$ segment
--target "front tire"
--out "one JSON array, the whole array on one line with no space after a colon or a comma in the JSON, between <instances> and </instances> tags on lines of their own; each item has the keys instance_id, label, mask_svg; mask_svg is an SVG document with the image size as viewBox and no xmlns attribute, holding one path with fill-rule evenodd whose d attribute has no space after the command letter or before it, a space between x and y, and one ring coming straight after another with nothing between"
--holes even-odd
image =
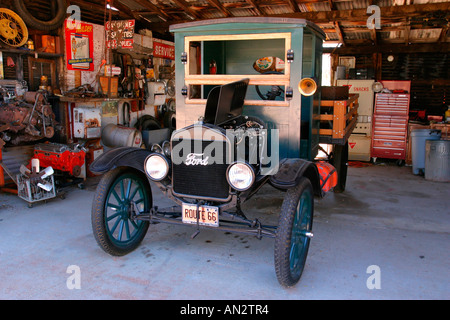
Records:
<instances>
[{"instance_id":1,"label":"front tire","mask_svg":"<svg viewBox=\"0 0 450 320\"><path fill-rule=\"evenodd\" d=\"M148 221L137 220L132 217L133 208L135 204L140 212L148 212L152 205L152 199L151 190L148 181L145 176L129 168L122 167L107 172L101 179L97 187L93 201L91 219L94 236L100 247L106 252L115 256L122 256L136 249L145 236L149 225Z\"/></svg>"},{"instance_id":2,"label":"front tire","mask_svg":"<svg viewBox=\"0 0 450 320\"><path fill-rule=\"evenodd\" d=\"M275 250L274 254L276 275L279 282L282 286L289 287L293 286L299 281L303 271L312 235L311 231L312 229L314 204L313 197L313 188L311 182L304 176L296 187L287 190L281 209L278 227L275 240Z\"/></svg>"}]
</instances>

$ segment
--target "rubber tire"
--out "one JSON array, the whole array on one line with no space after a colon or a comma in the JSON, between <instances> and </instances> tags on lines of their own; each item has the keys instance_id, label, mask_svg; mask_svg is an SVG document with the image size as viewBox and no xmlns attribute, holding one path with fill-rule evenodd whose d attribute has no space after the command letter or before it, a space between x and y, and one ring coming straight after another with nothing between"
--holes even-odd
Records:
<instances>
[{"instance_id":1,"label":"rubber tire","mask_svg":"<svg viewBox=\"0 0 450 320\"><path fill-rule=\"evenodd\" d=\"M305 197L309 197L309 203L311 211L309 220L305 230L310 232L312 228L314 208L314 196L312 184L309 179L303 177L297 186L287 190L286 194L283 201L275 240L274 253L274 261L277 278L280 284L285 287L293 287L300 279L305 265L311 239L305 236L302 253L302 258L299 263L295 275L291 270L291 260L290 256L291 250L292 231L294 224L294 218L300 199L305 192Z\"/></svg>"},{"instance_id":2,"label":"rubber tire","mask_svg":"<svg viewBox=\"0 0 450 320\"><path fill-rule=\"evenodd\" d=\"M54 18L48 21L39 20L34 17L28 10L23 0L14 0L12 2L14 9L19 16L23 19L26 24L28 28L40 30L45 31L49 31L54 30L60 27L63 23L66 17L66 4L65 0L57 0L57 12Z\"/></svg>"},{"instance_id":3,"label":"rubber tire","mask_svg":"<svg viewBox=\"0 0 450 320\"><path fill-rule=\"evenodd\" d=\"M169 128L171 132L175 130L176 130L176 116L175 112L171 111L167 111L164 116L163 122L165 128Z\"/></svg>"},{"instance_id":4,"label":"rubber tire","mask_svg":"<svg viewBox=\"0 0 450 320\"><path fill-rule=\"evenodd\" d=\"M335 193L340 193L345 191L347 177L348 165L348 142L346 142L345 145L334 145L333 151L333 155L331 158L330 162L336 169L338 177L337 185L333 188Z\"/></svg>"},{"instance_id":5,"label":"rubber tire","mask_svg":"<svg viewBox=\"0 0 450 320\"><path fill-rule=\"evenodd\" d=\"M107 253L114 256L122 256L131 252L137 248L145 236L149 226L149 221L140 221L143 225L133 241L121 246L118 245L113 242L110 237L107 230L105 220L105 205L111 186L113 186L115 181L125 174L131 174L142 181L145 189L145 192L148 196L147 202L144 206L145 210L149 210L152 205L152 195L150 186L146 177L134 170L126 167L119 167L104 174L98 184L94 197L91 214L91 219L93 234L99 246Z\"/></svg>"},{"instance_id":6,"label":"rubber tire","mask_svg":"<svg viewBox=\"0 0 450 320\"><path fill-rule=\"evenodd\" d=\"M154 130L161 129L161 126L157 120L153 116L147 115L143 115L145 116L140 117L136 123L135 126L138 130Z\"/></svg>"}]
</instances>

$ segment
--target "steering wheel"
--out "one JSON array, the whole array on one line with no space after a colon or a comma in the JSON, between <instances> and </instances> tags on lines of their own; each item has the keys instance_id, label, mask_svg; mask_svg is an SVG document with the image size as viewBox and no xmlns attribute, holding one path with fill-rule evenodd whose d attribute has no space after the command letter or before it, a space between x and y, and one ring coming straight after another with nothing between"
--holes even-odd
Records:
<instances>
[{"instance_id":1,"label":"steering wheel","mask_svg":"<svg viewBox=\"0 0 450 320\"><path fill-rule=\"evenodd\" d=\"M260 90L258 85L255 85L255 88L257 93L260 97L261 99L266 100L275 100L277 96L282 96L280 95L284 94L284 90L279 86L275 85L272 86L271 90L266 93L267 94L262 94ZM263 74L283 74L282 72L274 71L269 71L262 73Z\"/></svg>"}]
</instances>

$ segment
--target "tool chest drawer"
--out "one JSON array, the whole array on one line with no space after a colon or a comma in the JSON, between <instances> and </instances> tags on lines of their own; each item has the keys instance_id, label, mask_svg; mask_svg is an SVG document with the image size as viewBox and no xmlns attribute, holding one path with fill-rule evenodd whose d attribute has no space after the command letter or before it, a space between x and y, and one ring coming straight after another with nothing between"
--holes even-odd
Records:
<instances>
[{"instance_id":1,"label":"tool chest drawer","mask_svg":"<svg viewBox=\"0 0 450 320\"><path fill-rule=\"evenodd\" d=\"M376 157L396 159L405 159L406 155L406 146L409 106L410 94L403 94L376 93L372 131L371 157Z\"/></svg>"},{"instance_id":2,"label":"tool chest drawer","mask_svg":"<svg viewBox=\"0 0 450 320\"><path fill-rule=\"evenodd\" d=\"M374 113L377 114L382 115L407 116L409 111L409 94L376 94L375 108Z\"/></svg>"}]
</instances>

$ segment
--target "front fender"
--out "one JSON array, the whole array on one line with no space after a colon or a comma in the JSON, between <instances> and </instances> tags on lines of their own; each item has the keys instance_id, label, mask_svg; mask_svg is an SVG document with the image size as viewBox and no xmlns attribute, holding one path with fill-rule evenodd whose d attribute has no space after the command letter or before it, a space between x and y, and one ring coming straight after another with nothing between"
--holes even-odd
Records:
<instances>
[{"instance_id":1,"label":"front fender","mask_svg":"<svg viewBox=\"0 0 450 320\"><path fill-rule=\"evenodd\" d=\"M146 158L151 152L151 151L144 149L133 147L119 147L110 150L104 153L91 163L89 169L93 172L99 174L104 173L117 167L124 166L131 167L136 169L141 172L144 172L144 162Z\"/></svg>"},{"instance_id":2,"label":"front fender","mask_svg":"<svg viewBox=\"0 0 450 320\"><path fill-rule=\"evenodd\" d=\"M321 197L323 196L322 190L320 186L320 176L317 167L313 162L302 159L293 158L295 159L283 159L280 161L279 168L278 172L274 175L270 177L270 183L275 187L284 190L294 187L299 183L302 177L306 177L311 181L314 191L315 195Z\"/></svg>"}]
</instances>

